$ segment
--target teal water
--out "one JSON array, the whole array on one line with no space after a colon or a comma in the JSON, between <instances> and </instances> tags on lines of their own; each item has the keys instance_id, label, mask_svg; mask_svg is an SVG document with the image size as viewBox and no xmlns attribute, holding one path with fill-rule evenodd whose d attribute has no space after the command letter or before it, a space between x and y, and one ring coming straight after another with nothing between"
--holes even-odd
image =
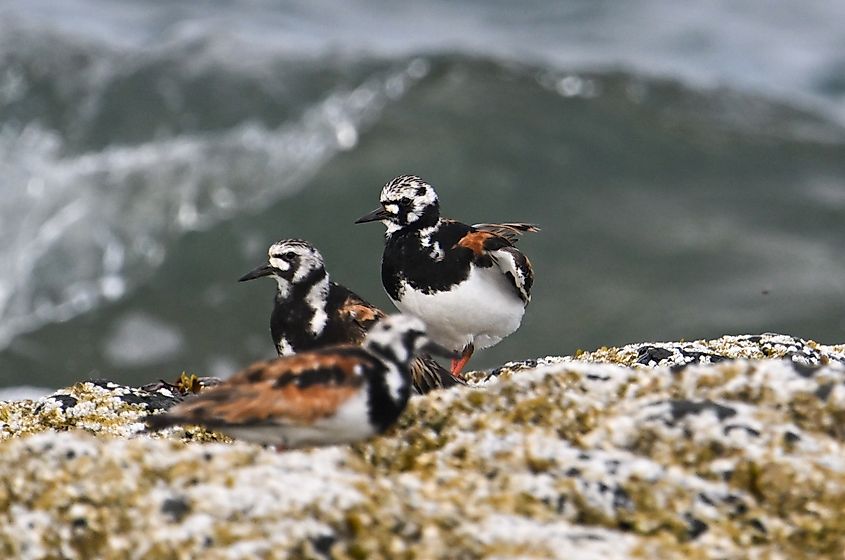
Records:
<instances>
[{"instance_id":1,"label":"teal water","mask_svg":"<svg viewBox=\"0 0 845 560\"><path fill-rule=\"evenodd\" d=\"M191 13L170 14L184 25L163 39L154 33L171 8L152 4L136 29L125 21L139 5L123 1L79 30L34 8L0 11L0 211L4 269L0 276L0 386L59 386L87 376L137 383L176 376L182 371L224 376L255 359L273 355L267 327L273 290L271 281L239 284L235 279L263 261L268 244L285 236L309 239L322 250L332 277L388 310L392 308L378 283L382 227L351 223L375 206L382 184L397 174L417 173L437 187L444 215L470 222L513 220L537 222L544 230L520 242L536 268L535 292L520 331L472 360L475 367L492 367L505 361L643 340L712 337L728 333L778 331L831 343L845 341L845 128L838 122L843 93L833 70L842 58L826 44L817 45L815 75L787 57L780 72L792 71L791 82L759 62L745 73L737 70L741 55L696 75L696 59L724 50L715 31L693 56L669 39L661 76L620 61L613 69L599 60L610 47L588 34L554 42L554 22L564 30L575 20L609 35L620 17L591 10L560 14L551 2L537 8L543 24L517 13L507 26L508 8L464 4L465 11L491 20L458 19L466 34L439 38L451 46L440 49L412 34L404 43L395 34L369 43L351 32L324 29L338 16L305 10L292 16L266 4L255 16L224 14L211 23ZM226 34L225 21L273 40L241 43L243 34ZM515 46L535 28L538 34L524 55ZM447 8L439 4L422 21L429 22ZM68 3L71 15L93 3ZM303 25L276 37L291 20ZM728 14L715 10L711 27ZM658 8L642 1L642 14ZM367 30L359 13L351 21Z\"/></svg>"}]
</instances>

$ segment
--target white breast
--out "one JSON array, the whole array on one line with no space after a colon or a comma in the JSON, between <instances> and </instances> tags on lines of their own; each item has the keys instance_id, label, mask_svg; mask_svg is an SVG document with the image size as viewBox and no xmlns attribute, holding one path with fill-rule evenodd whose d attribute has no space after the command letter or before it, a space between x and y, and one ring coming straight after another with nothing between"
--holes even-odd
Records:
<instances>
[{"instance_id":1,"label":"white breast","mask_svg":"<svg viewBox=\"0 0 845 560\"><path fill-rule=\"evenodd\" d=\"M480 268L473 266L467 279L450 291L425 294L405 284L401 302L393 301L400 311L418 316L426 323L429 337L434 341L448 348L460 351L470 342L479 350L496 344L519 327L524 311L524 305L498 267Z\"/></svg>"},{"instance_id":2,"label":"white breast","mask_svg":"<svg viewBox=\"0 0 845 560\"><path fill-rule=\"evenodd\" d=\"M324 444L336 444L356 442L370 437L376 433L369 421L369 413L368 396L366 390L361 390L344 402L333 416L318 420L311 427L319 436L318 442ZM308 440L307 433L300 435L295 436Z\"/></svg>"},{"instance_id":3,"label":"white breast","mask_svg":"<svg viewBox=\"0 0 845 560\"><path fill-rule=\"evenodd\" d=\"M357 442L375 435L375 431L369 421L367 398L366 391L361 391L348 399L340 406L335 415L318 420L311 424L285 423L281 419L279 424L271 424L255 426L231 426L220 430L235 438L258 443L282 445L284 448L291 449L316 445L330 445Z\"/></svg>"}]
</instances>

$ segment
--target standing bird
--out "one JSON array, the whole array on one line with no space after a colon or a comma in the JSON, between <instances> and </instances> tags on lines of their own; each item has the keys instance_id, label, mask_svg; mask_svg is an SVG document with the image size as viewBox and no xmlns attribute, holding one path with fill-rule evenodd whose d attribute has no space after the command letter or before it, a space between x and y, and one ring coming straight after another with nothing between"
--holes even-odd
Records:
<instances>
[{"instance_id":1,"label":"standing bird","mask_svg":"<svg viewBox=\"0 0 845 560\"><path fill-rule=\"evenodd\" d=\"M471 225L441 218L437 194L431 185L417 176L403 175L388 182L381 191L379 208L358 219L356 223L380 221L386 226L386 243L382 260L382 281L388 295L400 311L420 317L426 323L430 339L447 348L461 352L461 358L452 360L451 374L458 377L475 349L493 346L518 328L528 302L533 281L533 271L528 258L514 246L520 233L540 231L535 225L520 223L486 224Z\"/></svg>"},{"instance_id":2,"label":"standing bird","mask_svg":"<svg viewBox=\"0 0 845 560\"><path fill-rule=\"evenodd\" d=\"M339 344L361 344L370 328L386 316L381 310L367 302L345 287L330 280L321 254L314 246L304 240L288 239L273 244L268 251L268 262L239 278L243 281L268 276L276 280L277 289L270 321L271 333L279 357ZM416 357L411 363L412 385L418 393L423 394L435 389L453 386L459 384L448 372L429 356Z\"/></svg>"},{"instance_id":3,"label":"standing bird","mask_svg":"<svg viewBox=\"0 0 845 560\"><path fill-rule=\"evenodd\" d=\"M312 446L351 443L381 433L394 423L407 404L411 388L409 365L415 353L423 349L453 355L428 341L423 322L417 318L403 315L395 315L380 321L370 329L362 345L341 345L255 363L223 382L169 409L166 413L146 416L145 420L152 431L179 424L200 425L246 441L277 446L279 450Z\"/></svg>"}]
</instances>

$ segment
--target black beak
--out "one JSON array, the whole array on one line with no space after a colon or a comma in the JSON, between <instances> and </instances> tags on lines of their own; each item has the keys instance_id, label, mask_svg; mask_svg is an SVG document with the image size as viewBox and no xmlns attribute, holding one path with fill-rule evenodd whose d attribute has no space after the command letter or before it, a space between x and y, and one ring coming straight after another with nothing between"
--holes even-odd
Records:
<instances>
[{"instance_id":1,"label":"black beak","mask_svg":"<svg viewBox=\"0 0 845 560\"><path fill-rule=\"evenodd\" d=\"M273 275L273 268L268 264L264 264L247 273L238 279L239 282L247 281L266 276Z\"/></svg>"},{"instance_id":2,"label":"black beak","mask_svg":"<svg viewBox=\"0 0 845 560\"><path fill-rule=\"evenodd\" d=\"M356 224L378 221L384 220L390 217L390 214L382 207L380 207L363 216L355 221Z\"/></svg>"},{"instance_id":3,"label":"black beak","mask_svg":"<svg viewBox=\"0 0 845 560\"><path fill-rule=\"evenodd\" d=\"M462 355L460 351L453 351L433 342L429 341L422 347L422 351L430 354L452 359L459 359Z\"/></svg>"}]
</instances>

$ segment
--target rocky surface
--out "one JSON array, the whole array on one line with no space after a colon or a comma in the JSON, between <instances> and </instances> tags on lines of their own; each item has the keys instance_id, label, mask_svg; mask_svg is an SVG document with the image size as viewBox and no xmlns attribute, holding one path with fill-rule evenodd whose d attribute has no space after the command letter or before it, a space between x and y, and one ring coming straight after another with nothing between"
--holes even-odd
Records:
<instances>
[{"instance_id":1,"label":"rocky surface","mask_svg":"<svg viewBox=\"0 0 845 560\"><path fill-rule=\"evenodd\" d=\"M0 403L0 557L43 558L244 558L248 557L359 558L742 558L841 557L845 544L845 346L826 346L776 334L684 343L642 344L520 363L471 375L474 385L414 398L398 426L385 436L353 446L279 453L192 428L145 434L139 417L183 398L181 384L132 389L103 382L84 382L40 400Z\"/></svg>"}]
</instances>

